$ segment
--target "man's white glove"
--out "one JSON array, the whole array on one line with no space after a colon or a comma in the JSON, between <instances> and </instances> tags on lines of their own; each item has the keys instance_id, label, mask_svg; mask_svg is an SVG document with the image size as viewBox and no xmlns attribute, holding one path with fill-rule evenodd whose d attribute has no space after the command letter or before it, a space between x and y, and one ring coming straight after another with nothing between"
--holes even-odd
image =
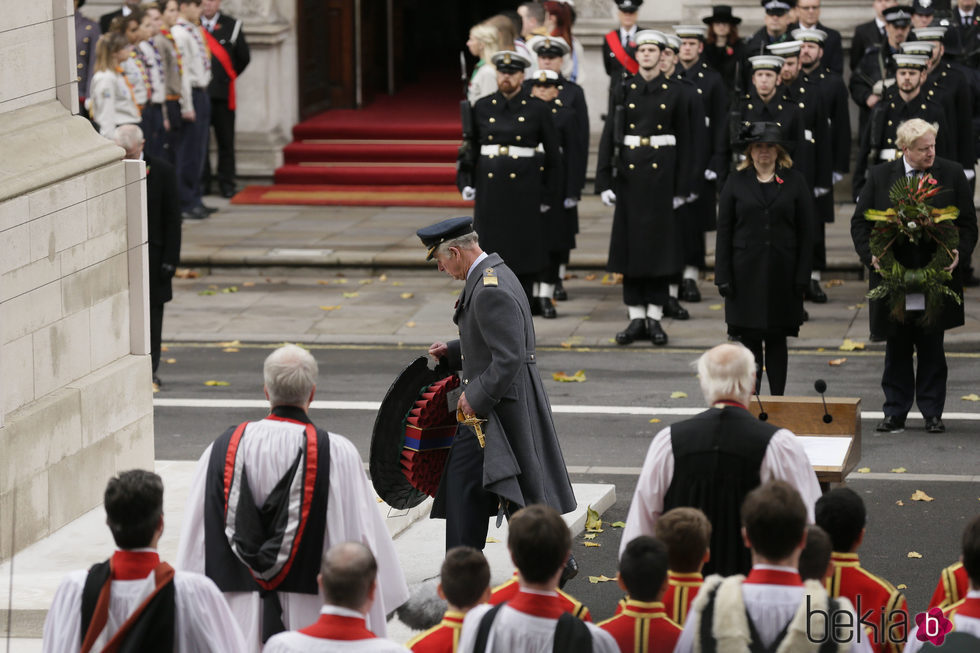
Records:
<instances>
[{"instance_id":1,"label":"man's white glove","mask_svg":"<svg viewBox=\"0 0 980 653\"><path fill-rule=\"evenodd\" d=\"M541 204L540 207L540 212L542 213L546 213L550 208L550 206L545 204Z\"/></svg>"},{"instance_id":2,"label":"man's white glove","mask_svg":"<svg viewBox=\"0 0 980 653\"><path fill-rule=\"evenodd\" d=\"M968 181L972 181L975 177L975 171L972 169L965 169L964 171L966 177Z\"/></svg>"},{"instance_id":3,"label":"man's white glove","mask_svg":"<svg viewBox=\"0 0 980 653\"><path fill-rule=\"evenodd\" d=\"M676 209L683 205L685 203L686 199L683 197L676 196L678 197L673 197L673 208Z\"/></svg>"},{"instance_id":4,"label":"man's white glove","mask_svg":"<svg viewBox=\"0 0 980 653\"><path fill-rule=\"evenodd\" d=\"M698 194L694 193L692 193L686 198L685 199L685 203L691 203L695 202L698 198Z\"/></svg>"},{"instance_id":5,"label":"man's white glove","mask_svg":"<svg viewBox=\"0 0 980 653\"><path fill-rule=\"evenodd\" d=\"M475 187L467 186L462 189L462 199L466 201L471 201L475 199L476 193Z\"/></svg>"},{"instance_id":6,"label":"man's white glove","mask_svg":"<svg viewBox=\"0 0 980 653\"><path fill-rule=\"evenodd\" d=\"M704 173L704 178L709 181L714 181L719 177L715 171L708 169L706 169Z\"/></svg>"},{"instance_id":7,"label":"man's white glove","mask_svg":"<svg viewBox=\"0 0 980 653\"><path fill-rule=\"evenodd\" d=\"M838 183L842 180L844 175L842 173L836 172L832 172L832 185L836 185Z\"/></svg>"},{"instance_id":8,"label":"man's white glove","mask_svg":"<svg viewBox=\"0 0 980 653\"><path fill-rule=\"evenodd\" d=\"M571 198L565 198L562 206L566 209L570 209L576 207L578 203L578 200Z\"/></svg>"},{"instance_id":9,"label":"man's white glove","mask_svg":"<svg viewBox=\"0 0 980 653\"><path fill-rule=\"evenodd\" d=\"M830 188L814 187L814 197L817 198L824 196L830 192Z\"/></svg>"},{"instance_id":10,"label":"man's white glove","mask_svg":"<svg viewBox=\"0 0 980 653\"><path fill-rule=\"evenodd\" d=\"M608 189L601 192L600 196L602 203L606 206L613 206L616 201L616 196L612 189Z\"/></svg>"}]
</instances>

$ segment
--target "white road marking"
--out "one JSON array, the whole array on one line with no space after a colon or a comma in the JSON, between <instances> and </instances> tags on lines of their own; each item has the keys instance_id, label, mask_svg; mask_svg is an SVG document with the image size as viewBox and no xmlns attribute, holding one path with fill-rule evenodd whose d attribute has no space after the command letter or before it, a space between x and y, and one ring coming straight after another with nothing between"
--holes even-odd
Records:
<instances>
[{"instance_id":1,"label":"white road marking","mask_svg":"<svg viewBox=\"0 0 980 653\"><path fill-rule=\"evenodd\" d=\"M601 415L650 416L692 416L700 413L706 408L698 407L666 407L579 405L551 405L554 414ZM201 408L268 408L268 402L261 399L166 398L153 398L154 407ZM313 402L311 408L319 410L344 410L377 411L381 402L365 401L333 401L319 400ZM980 413L953 412L943 414L943 421L980 421ZM879 420L884 418L882 411L862 411L862 418L866 420ZM922 419L922 414L915 412L909 412L908 419Z\"/></svg>"}]
</instances>

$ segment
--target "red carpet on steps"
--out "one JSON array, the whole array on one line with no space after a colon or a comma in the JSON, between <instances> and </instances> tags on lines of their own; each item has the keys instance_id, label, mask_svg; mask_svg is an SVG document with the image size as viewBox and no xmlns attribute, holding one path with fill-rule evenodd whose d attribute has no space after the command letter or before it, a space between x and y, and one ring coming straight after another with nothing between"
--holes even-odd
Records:
<instances>
[{"instance_id":1,"label":"red carpet on steps","mask_svg":"<svg viewBox=\"0 0 980 653\"><path fill-rule=\"evenodd\" d=\"M273 186L250 186L233 198L235 204L289 204L407 206L472 206L472 202L463 202L455 185L455 160L462 133L459 114L460 91L457 83L448 75L441 78L435 76L406 88L393 96L381 96L360 110L329 110L293 127L294 141L283 149L284 163L275 173Z\"/></svg>"}]
</instances>

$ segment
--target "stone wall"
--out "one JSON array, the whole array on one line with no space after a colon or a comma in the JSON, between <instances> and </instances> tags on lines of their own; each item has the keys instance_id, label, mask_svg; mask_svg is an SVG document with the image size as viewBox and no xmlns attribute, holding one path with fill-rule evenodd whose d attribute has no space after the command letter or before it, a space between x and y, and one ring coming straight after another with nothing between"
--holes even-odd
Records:
<instances>
[{"instance_id":1,"label":"stone wall","mask_svg":"<svg viewBox=\"0 0 980 653\"><path fill-rule=\"evenodd\" d=\"M41 0L6 4L0 22L0 150L0 450L0 560L44 536L100 503L107 478L123 468L153 468L152 396L148 350L144 163L122 160L122 150L99 136L77 112L77 89L74 83L75 55L71 0Z\"/></svg>"}]
</instances>

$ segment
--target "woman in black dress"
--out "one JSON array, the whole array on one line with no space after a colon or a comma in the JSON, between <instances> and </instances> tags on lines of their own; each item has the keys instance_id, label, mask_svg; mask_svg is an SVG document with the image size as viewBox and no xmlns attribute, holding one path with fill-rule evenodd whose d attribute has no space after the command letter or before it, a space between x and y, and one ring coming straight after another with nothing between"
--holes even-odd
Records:
<instances>
[{"instance_id":1,"label":"woman in black dress","mask_svg":"<svg viewBox=\"0 0 980 653\"><path fill-rule=\"evenodd\" d=\"M726 321L730 338L741 342L753 352L757 365L756 391L760 390L762 370L766 371L771 395L784 395L788 363L787 336L797 336L804 317L803 298L811 273L813 197L802 175L791 168L792 161L784 148L780 128L776 123L751 123L743 129L738 146L745 147L746 158L728 178L720 197L717 232L715 282L725 300Z\"/></svg>"},{"instance_id":2,"label":"woman in black dress","mask_svg":"<svg viewBox=\"0 0 980 653\"><path fill-rule=\"evenodd\" d=\"M729 5L715 5L712 15L702 19L709 28L703 52L703 56L707 64L720 73L730 94L734 89L737 77L745 78L745 71L739 70L739 64L744 65L744 40L738 36L738 28L741 18L734 16Z\"/></svg>"}]
</instances>

